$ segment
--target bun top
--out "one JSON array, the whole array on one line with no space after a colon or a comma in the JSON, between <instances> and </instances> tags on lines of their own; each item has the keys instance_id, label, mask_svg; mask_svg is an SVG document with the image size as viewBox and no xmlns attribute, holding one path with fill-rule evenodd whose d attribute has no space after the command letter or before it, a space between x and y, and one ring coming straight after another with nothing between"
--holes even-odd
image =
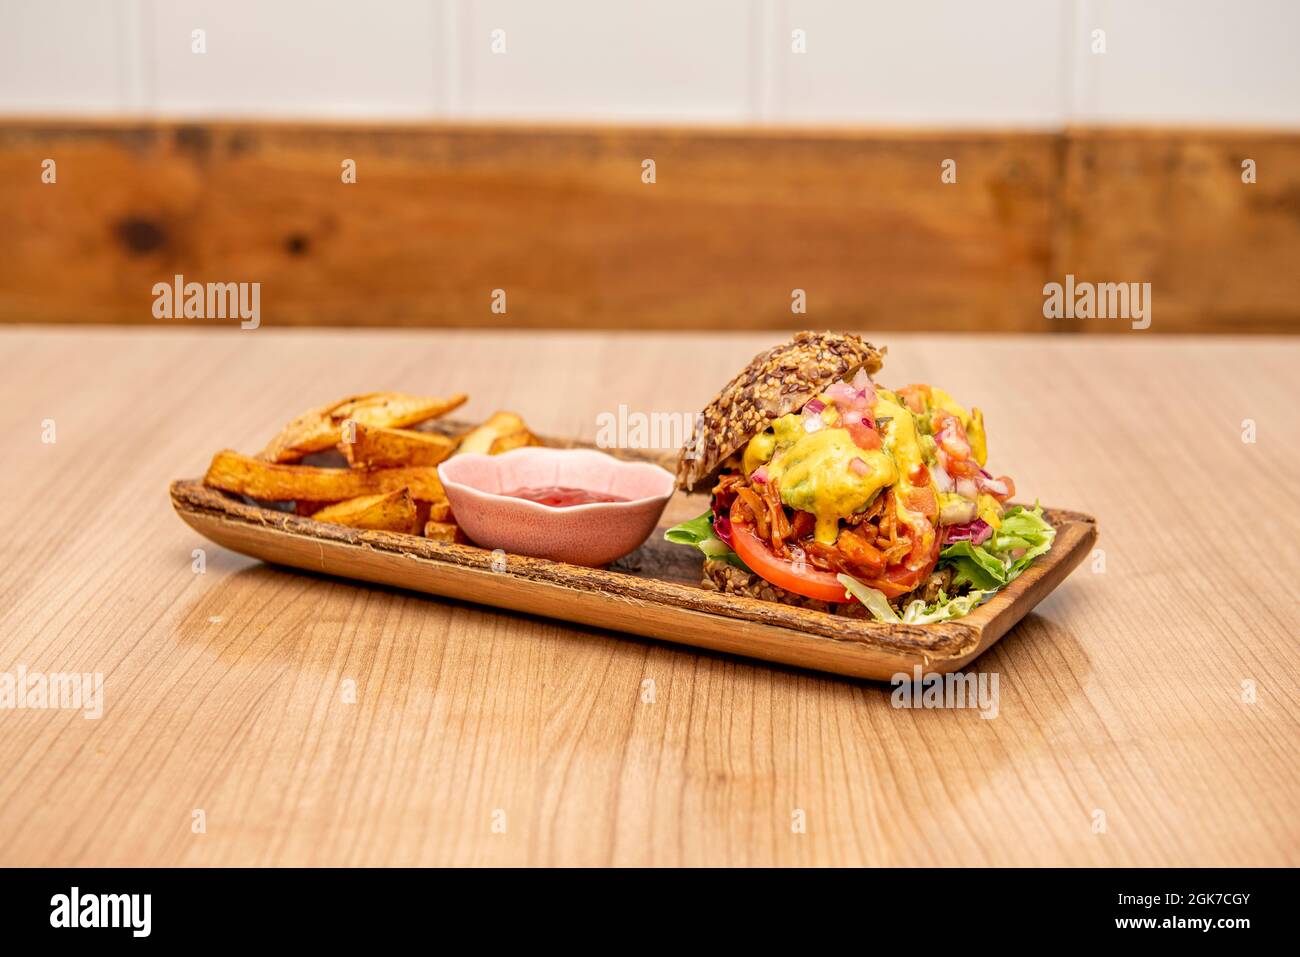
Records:
<instances>
[{"instance_id":1,"label":"bun top","mask_svg":"<svg viewBox=\"0 0 1300 957\"><path fill-rule=\"evenodd\" d=\"M881 369L883 352L855 335L803 331L791 340L758 354L702 412L695 433L679 454L676 475L678 488L689 491L714 475L727 459L745 446L754 436L766 430L772 421L800 409L808 400L863 367L872 375Z\"/></svg>"}]
</instances>

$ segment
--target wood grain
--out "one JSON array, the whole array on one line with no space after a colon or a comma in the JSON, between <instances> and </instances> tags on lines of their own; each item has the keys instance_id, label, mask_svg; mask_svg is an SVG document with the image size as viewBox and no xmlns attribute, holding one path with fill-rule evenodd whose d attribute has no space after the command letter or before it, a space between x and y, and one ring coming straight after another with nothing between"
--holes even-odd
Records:
<instances>
[{"instance_id":1,"label":"wood grain","mask_svg":"<svg viewBox=\"0 0 1300 957\"><path fill-rule=\"evenodd\" d=\"M197 282L261 282L263 322L269 325L347 325L665 329L787 329L855 324L898 329L1031 329L1041 327L1041 289L1049 264L1053 199L1060 172L1060 143L1052 136L1027 133L880 134L480 127L346 127L237 124L143 125L0 122L0 206L12 227L0 231L0 322L153 323L151 289L179 273ZM959 187L942 185L940 163L950 158L959 162ZM39 180L44 157L58 162L57 185ZM795 288L807 292L807 316L790 311ZM341 183L342 160L357 163L357 183ZM656 161L656 183L641 182L644 159ZM491 311L496 288L506 291L506 314Z\"/></svg>"},{"instance_id":2,"label":"wood grain","mask_svg":"<svg viewBox=\"0 0 1300 957\"><path fill-rule=\"evenodd\" d=\"M866 325L878 329L992 331L1117 331L1115 320L1044 320L1042 287L1069 272L1087 282L1152 282L1156 332L1296 332L1300 325L1300 133L1239 131L889 132L503 127L43 122L0 120L0 322L154 323L152 287L181 273L188 281L262 283L262 321L269 325L753 330ZM957 184L941 183L941 162L957 161ZM807 292L807 315L790 311L794 289ZM1240 181L1245 157L1257 161L1257 183ZM57 183L41 183L41 163L56 160ZM357 162L355 184L340 181L345 158ZM656 162L656 183L641 182L643 159ZM496 289L506 292L506 313L491 311Z\"/></svg>"},{"instance_id":3,"label":"wood grain","mask_svg":"<svg viewBox=\"0 0 1300 957\"><path fill-rule=\"evenodd\" d=\"M1300 135L1265 131L1082 130L1071 131L1067 139L1061 214L1057 224L1052 281L1063 282L1067 272L1087 282L1150 282L1153 331L1300 332ZM1115 333L1125 328L1122 320L1097 318L1060 322L1061 329ZM1255 163L1255 183L1243 183L1243 161Z\"/></svg>"},{"instance_id":4,"label":"wood grain","mask_svg":"<svg viewBox=\"0 0 1300 957\"><path fill-rule=\"evenodd\" d=\"M1272 507L1299 467L1300 426L1292 412L1300 344L1284 339L990 337L867 336L890 347L882 382L934 381L986 410L993 464L1014 477L1023 496L1071 505L1099 517L1102 549L983 658L977 668L1000 676L1000 712L893 709L888 688L263 565L209 545L205 574L194 574L192 550L206 544L171 512L167 480L201 472L215 447L255 451L296 411L371 388L470 393L466 418L516 408L538 432L596 437L596 414L623 403L640 410L695 410L770 337L484 333L0 329L0 423L9 439L0 480L0 522L6 530L0 584L0 669L102 672L105 715L92 721L71 710L0 710L0 864L943 864L1300 865L1300 723L1294 585L1300 564L1295 523ZM1257 441L1242 442L1242 420L1254 420ZM57 442L41 443L45 419L55 422ZM194 810L205 812L206 833L191 831ZM791 832L794 811L805 812L806 833Z\"/></svg>"}]
</instances>

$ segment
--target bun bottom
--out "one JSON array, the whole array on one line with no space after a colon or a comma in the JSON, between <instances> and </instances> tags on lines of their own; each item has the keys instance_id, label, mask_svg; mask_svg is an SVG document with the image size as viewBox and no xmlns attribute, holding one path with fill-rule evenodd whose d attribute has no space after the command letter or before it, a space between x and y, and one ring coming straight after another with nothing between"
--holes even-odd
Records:
<instances>
[{"instance_id":1,"label":"bun bottom","mask_svg":"<svg viewBox=\"0 0 1300 957\"><path fill-rule=\"evenodd\" d=\"M871 618L865 607L856 602L832 603L799 595L774 585L754 573L738 567L722 559L706 559L703 565L703 586L707 589L727 594L742 596L850 617Z\"/></svg>"}]
</instances>

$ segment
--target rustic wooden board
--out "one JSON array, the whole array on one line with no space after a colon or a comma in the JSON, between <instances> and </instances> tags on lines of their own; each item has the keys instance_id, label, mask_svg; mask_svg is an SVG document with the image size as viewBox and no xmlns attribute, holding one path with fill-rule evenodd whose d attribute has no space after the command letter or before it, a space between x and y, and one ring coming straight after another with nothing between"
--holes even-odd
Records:
<instances>
[{"instance_id":1,"label":"rustic wooden board","mask_svg":"<svg viewBox=\"0 0 1300 957\"><path fill-rule=\"evenodd\" d=\"M1204 331L1238 333L1296 333L1300 327L1300 136L1288 131L1071 130L1067 142L1060 215L1053 245L1053 282L1070 273L1083 282L1151 282L1152 331ZM1127 332L1128 324L1114 319L1052 320L1062 330L1111 333ZM1242 182L1242 162L1249 159L1255 162L1256 183Z\"/></svg>"},{"instance_id":2,"label":"rustic wooden board","mask_svg":"<svg viewBox=\"0 0 1300 957\"><path fill-rule=\"evenodd\" d=\"M1112 130L927 132L750 130L100 122L0 120L0 252L0 322L153 323L151 286L181 272L188 280L262 282L263 324L674 329L860 328L884 330L1118 331L1115 321L1044 320L1042 286L1070 272L1090 282L1151 281L1156 331L1295 331L1300 324L1300 275L1290 265L1300 244L1300 133L1278 131ZM791 291L806 290L808 314L791 314ZM1255 158L1259 182L1242 184L1240 163ZM940 163L957 161L957 184L941 183ZM357 161L357 183L339 179L344 158ZM56 160L57 184L41 183L41 163ZM494 288L507 292L507 313L490 311ZM641 183L642 160L655 159L657 182Z\"/></svg>"},{"instance_id":3,"label":"rustic wooden board","mask_svg":"<svg viewBox=\"0 0 1300 957\"><path fill-rule=\"evenodd\" d=\"M188 280L262 282L262 324L673 329L773 329L826 328L1030 330L1038 328L1060 154L1056 137L1032 133L883 133L450 126L357 127L256 124L147 124L0 122L0 205L10 226L0 266L0 321L153 323L151 287L181 272ZM940 183L942 161L959 162L959 186ZM44 157L58 162L57 185L39 180ZM792 289L807 293L807 315L791 313ZM357 161L357 183L339 180L344 158ZM494 289L506 290L506 314L491 312ZM643 159L656 161L656 183L641 182Z\"/></svg>"},{"instance_id":4,"label":"rustic wooden board","mask_svg":"<svg viewBox=\"0 0 1300 957\"><path fill-rule=\"evenodd\" d=\"M1097 537L1092 517L1053 508L1044 512L1059 532L1053 549L1003 591L969 615L956 621L917 626L876 623L711 591L698 585L700 561L691 549L666 543L659 528L643 547L609 569L593 569L509 554L504 571L492 570L493 553L478 547L438 542L411 535L350 529L243 502L194 480L180 480L171 484L171 500L180 517L200 534L222 546L270 563L378 583L842 675L883 680L919 665L927 672L944 673L963 667L996 642L1079 564Z\"/></svg>"}]
</instances>

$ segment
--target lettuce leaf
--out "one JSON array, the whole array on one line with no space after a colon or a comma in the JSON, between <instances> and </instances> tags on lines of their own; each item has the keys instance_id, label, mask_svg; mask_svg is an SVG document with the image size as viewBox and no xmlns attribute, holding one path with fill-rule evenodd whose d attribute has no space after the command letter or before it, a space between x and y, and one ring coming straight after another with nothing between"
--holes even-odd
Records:
<instances>
[{"instance_id":1,"label":"lettuce leaf","mask_svg":"<svg viewBox=\"0 0 1300 957\"><path fill-rule=\"evenodd\" d=\"M698 548L706 557L722 559L740 568L748 569L736 553L714 534L712 521L713 517L711 510L693 519L675 526L665 531L665 539L671 543L688 545Z\"/></svg>"},{"instance_id":2,"label":"lettuce leaf","mask_svg":"<svg viewBox=\"0 0 1300 957\"><path fill-rule=\"evenodd\" d=\"M965 595L949 597L941 591L937 601L928 606L920 599L914 600L907 605L901 618L904 624L926 624L958 618L968 614L976 607L993 594L993 590L971 590Z\"/></svg>"},{"instance_id":3,"label":"lettuce leaf","mask_svg":"<svg viewBox=\"0 0 1300 957\"><path fill-rule=\"evenodd\" d=\"M893 608L884 594L847 575L841 574L836 577L845 587L847 593L857 598L878 622L912 624L926 624L958 618L969 613L992 594L994 590L973 590L964 595L950 597L941 591L937 600L929 605L919 598L907 604L901 617Z\"/></svg>"},{"instance_id":4,"label":"lettuce leaf","mask_svg":"<svg viewBox=\"0 0 1300 957\"><path fill-rule=\"evenodd\" d=\"M1006 585L1009 580L1007 567L1002 560L983 546L974 545L968 540L949 544L941 551L940 564L951 566L954 571L953 586L969 585L978 590L995 590Z\"/></svg>"},{"instance_id":5,"label":"lettuce leaf","mask_svg":"<svg viewBox=\"0 0 1300 957\"><path fill-rule=\"evenodd\" d=\"M1022 548L1026 551L1018 558L1012 559L1006 554L1009 563L1009 580L1014 579L1038 557L1050 550L1055 538L1055 530L1042 516L1041 505L1037 504L1031 512L1019 506L1013 507L1004 514L1001 526L984 546L996 553L1008 553L1013 550Z\"/></svg>"},{"instance_id":6,"label":"lettuce leaf","mask_svg":"<svg viewBox=\"0 0 1300 957\"><path fill-rule=\"evenodd\" d=\"M874 620L883 622L898 623L902 621L890 604L884 593L865 584L845 574L835 576L846 589L846 596L851 595L864 605L872 615Z\"/></svg>"},{"instance_id":7,"label":"lettuce leaf","mask_svg":"<svg viewBox=\"0 0 1300 957\"><path fill-rule=\"evenodd\" d=\"M976 590L994 590L1004 587L1021 574L1035 558L1049 551L1055 537L1055 530L1042 516L1041 506L1037 504L1032 511L1016 505L1005 513L1000 527L990 539L980 546L964 541L953 543L942 549L939 563L954 568L954 586L968 585ZM1024 552L1017 557L1011 554L1017 550Z\"/></svg>"}]
</instances>

